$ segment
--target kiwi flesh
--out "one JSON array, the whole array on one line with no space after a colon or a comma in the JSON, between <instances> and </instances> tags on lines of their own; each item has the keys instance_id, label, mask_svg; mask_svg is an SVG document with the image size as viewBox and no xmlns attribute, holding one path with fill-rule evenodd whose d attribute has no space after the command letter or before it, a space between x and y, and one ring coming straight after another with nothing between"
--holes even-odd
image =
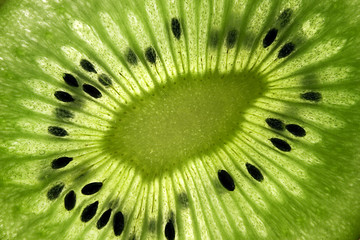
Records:
<instances>
[{"instance_id":1,"label":"kiwi flesh","mask_svg":"<svg viewBox=\"0 0 360 240\"><path fill-rule=\"evenodd\" d=\"M55 1L13 0L0 2L0 144L0 239L262 239L328 239L355 240L360 238L360 177L359 173L360 85L360 17L357 11L360 1L338 0L329 2L304 0L278 1L245 1L223 0L219 1L111 0L63 0Z\"/></svg>"}]
</instances>

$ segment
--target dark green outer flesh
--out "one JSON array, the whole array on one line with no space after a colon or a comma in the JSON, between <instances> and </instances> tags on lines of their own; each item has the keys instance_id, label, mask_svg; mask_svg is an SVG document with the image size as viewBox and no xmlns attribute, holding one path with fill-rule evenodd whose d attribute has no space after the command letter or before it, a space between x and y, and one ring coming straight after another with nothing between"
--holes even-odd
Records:
<instances>
[{"instance_id":1,"label":"dark green outer flesh","mask_svg":"<svg viewBox=\"0 0 360 240\"><path fill-rule=\"evenodd\" d=\"M61 75L52 75L42 70L36 62L39 58L47 57L72 72L82 73L78 63L63 59L61 46L73 46L84 51L92 59L101 59L95 51L83 46L83 42L76 42L77 36L69 34L68 23L72 18L91 22L91 15L103 7L90 0L88 8L72 1L45 4L38 1L21 1L13 0L1 6L6 1L0 1L0 187L0 239L115 239L110 226L99 232L95 227L95 221L85 225L79 221L81 210L87 203L85 199L71 214L65 213L62 201L63 195L53 203L46 198L46 192L59 176L75 189L81 189L68 174L54 176L49 164L59 151L75 152L79 149L85 149L84 142L97 143L78 133L83 142L69 142L53 138L46 133L47 126L58 123L48 108L33 110L27 107L33 100L35 105L42 101L51 106L56 105L51 92L44 97L31 88L32 83L40 81L46 83L44 89L38 89L41 94L48 84L62 88ZM214 238L235 239L321 239L355 240L360 238L360 118L360 19L358 12L359 1L332 1L321 3L310 1L299 1L304 12L299 11L299 20L318 13L323 14L326 23L318 35L311 36L307 46L304 36L290 28L288 34L295 37L306 54L323 39L345 41L341 49L317 62L306 65L304 59L298 64L304 64L304 68L292 73L296 76L305 76L308 72L317 73L315 69L336 68L340 71L334 76L328 76L307 88L306 81L293 89L297 97L299 89L313 89L326 92L323 103L309 107L319 113L313 119L311 115L301 116L293 108L279 107L280 115L292 120L300 119L301 123L312 122L308 125L315 137L306 141L296 140L290 144L310 153L310 159L315 158L320 162L301 165L301 170L306 173L306 179L293 178L303 192L299 195L293 194L284 189L281 193L282 199L269 196L261 184L249 185L261 189L267 209L257 208L258 202L249 204L256 209L264 227L244 223L245 232L237 231L236 216L232 215L231 208L223 215L234 221L223 228L221 218L215 218L214 235L208 234L203 223L214 215L209 209L204 210L204 215L189 218L197 218L198 228L187 226L192 223L182 221L187 215L174 211L176 215L178 239ZM228 204L233 207L234 199L221 190L211 188L208 182L209 194L219 194L223 204L214 203L214 210L223 211ZM170 211L162 210L156 234L145 234L146 238L164 238L163 229ZM143 236L138 227L135 232L125 225L125 231L118 239L128 239L134 235L138 237ZM277 65L272 65L275 74L286 75L277 70L287 66L301 54L299 49L299 54ZM139 206L134 195L122 203L126 212L131 215L128 205ZM133 43L133 47L138 53L154 42L156 35L143 46ZM195 194L190 203L190 210L203 199ZM122 0L121 5L131 9L144 3L133 4ZM272 25L264 23L259 31L263 36ZM285 1L278 3L273 15L286 6ZM134 190L145 189L152 180L144 178L145 184ZM290 98L282 97L278 94L273 96L281 101L294 101ZM245 219L247 211L240 208L235 210ZM286 42L286 37L280 37L277 49ZM30 10L26 16L17 10L24 8ZM276 56L277 50L269 53L259 52L267 56ZM319 56L334 49L324 47ZM185 49L194 43L182 44L185 59ZM250 199L238 199L240 205ZM259 234L259 229L265 229L266 235ZM97 123L94 119L91 123L90 130ZM303 111L301 103L293 103ZM192 172L195 178L200 176L199 172ZM287 83L288 91L292 92L291 84ZM215 173L209 180L217 181ZM237 186L236 191L241 191L240 181ZM273 79L269 70L266 78ZM259 69L270 62L269 58ZM221 57L227 51L222 48ZM160 71L166 68L162 62ZM218 199L207 195L206 199ZM197 71L189 67L188 72ZM323 123L315 118L325 119ZM119 190L114 185L113 192ZM150 66L148 71L155 72ZM216 164L215 170L222 164ZM173 176L164 174L164 178ZM126 67L119 67L122 72ZM262 36L256 41L261 42ZM229 6L234 1L228 1ZM28 105L24 106L24 99Z\"/></svg>"}]
</instances>

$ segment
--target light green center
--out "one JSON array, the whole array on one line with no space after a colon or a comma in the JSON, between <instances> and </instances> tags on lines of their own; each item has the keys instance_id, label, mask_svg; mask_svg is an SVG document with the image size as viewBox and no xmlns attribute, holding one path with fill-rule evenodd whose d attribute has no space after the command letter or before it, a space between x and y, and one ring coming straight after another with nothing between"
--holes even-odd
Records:
<instances>
[{"instance_id":1,"label":"light green center","mask_svg":"<svg viewBox=\"0 0 360 240\"><path fill-rule=\"evenodd\" d=\"M260 77L252 73L223 75L211 74L196 76L184 76L171 80L165 85L158 87L155 91L145 95L122 110L114 121L113 126L106 137L106 149L120 160L133 164L148 175L152 175L173 169L178 166L197 156L208 153L225 142L240 129L240 124L243 118L244 110L249 107L256 98L262 95L265 88L264 84Z\"/></svg>"}]
</instances>

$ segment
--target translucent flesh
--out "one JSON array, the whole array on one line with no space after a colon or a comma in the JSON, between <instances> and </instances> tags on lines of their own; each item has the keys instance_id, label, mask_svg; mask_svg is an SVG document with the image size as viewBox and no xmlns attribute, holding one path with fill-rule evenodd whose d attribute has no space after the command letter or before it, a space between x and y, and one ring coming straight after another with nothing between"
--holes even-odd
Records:
<instances>
[{"instance_id":1,"label":"translucent flesh","mask_svg":"<svg viewBox=\"0 0 360 240\"><path fill-rule=\"evenodd\" d=\"M360 235L360 137L360 83L360 17L358 13L359 1L316 2L308 0L279 1L157 0L56 1L14 0L4 3L0 0L0 204L0 239L151 239L165 239L165 227L169 220L173 221L176 239L358 239ZM112 215L108 224L100 230L95 226L102 213L110 208L123 213L125 221L124 230L119 237L114 235ZM298 124L306 130L306 137L297 137L286 131L273 130L266 122L267 118L281 119L285 124ZM97 99L84 92L81 86L77 88L66 85L63 79L64 73L73 74L81 84L91 84L101 91L102 97ZM98 213L85 224L80 217L84 208L95 201L99 201ZM218 170L227 170L236 185L234 191L228 191L219 181ZM103 182L100 192L90 196L81 195L81 189L90 182ZM64 196L73 189L77 197L75 208L69 211L64 208ZM67 166L61 169L51 169L52 160L65 156L74 158ZM278 28L278 35L270 47L264 48L263 39L271 28ZM73 103L64 103L54 97L55 91L67 91L77 100ZM47 195L52 186L64 183L64 189L56 200L49 200ZM264 181L258 181L249 174L245 163L251 163L261 171ZM281 151L268 139L281 138L291 146L291 152ZM57 137L48 133L48 126L58 126L67 130L69 136ZM175 38L171 28L171 18L179 19L181 30L180 39ZM283 58L278 58L280 50L289 42L295 45L295 50ZM83 58L94 64L97 73L86 72L79 64ZM322 97L319 102L303 99L301 94L318 91ZM156 63L149 62L145 53L149 46L156 51ZM137 55L137 64L132 65L126 60L129 47ZM58 107L74 114L72 118L60 118L55 114ZM99 74L106 74L112 81L112 86L104 86L98 80ZM237 33L234 45L227 43L228 33L235 29ZM292 12L287 24L279 17L286 8Z\"/></svg>"}]
</instances>

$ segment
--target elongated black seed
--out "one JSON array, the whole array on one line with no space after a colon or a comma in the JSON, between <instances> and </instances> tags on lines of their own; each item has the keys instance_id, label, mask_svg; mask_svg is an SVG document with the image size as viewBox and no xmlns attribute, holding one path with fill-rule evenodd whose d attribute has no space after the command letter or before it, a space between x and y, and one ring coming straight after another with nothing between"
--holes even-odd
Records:
<instances>
[{"instance_id":1,"label":"elongated black seed","mask_svg":"<svg viewBox=\"0 0 360 240\"><path fill-rule=\"evenodd\" d=\"M129 63L133 65L136 65L138 61L137 57L135 53L132 49L129 48L126 54L126 59L128 62Z\"/></svg>"},{"instance_id":2,"label":"elongated black seed","mask_svg":"<svg viewBox=\"0 0 360 240\"><path fill-rule=\"evenodd\" d=\"M64 73L63 78L64 81L70 86L74 87L78 87L79 85L77 80L76 79L72 74Z\"/></svg>"},{"instance_id":3,"label":"elongated black seed","mask_svg":"<svg viewBox=\"0 0 360 240\"><path fill-rule=\"evenodd\" d=\"M223 186L225 188L230 191L234 191L235 187L235 186L234 182L232 178L227 171L223 170L219 170L218 173L218 178L220 182Z\"/></svg>"},{"instance_id":4,"label":"elongated black seed","mask_svg":"<svg viewBox=\"0 0 360 240\"><path fill-rule=\"evenodd\" d=\"M172 32L175 37L175 38L180 39L181 35L181 26L179 20L176 18L172 18L171 21L171 28Z\"/></svg>"},{"instance_id":5,"label":"elongated black seed","mask_svg":"<svg viewBox=\"0 0 360 240\"><path fill-rule=\"evenodd\" d=\"M72 190L68 193L67 193L64 199L64 203L65 209L69 211L73 209L75 207L76 203L76 195L74 191Z\"/></svg>"},{"instance_id":6,"label":"elongated black seed","mask_svg":"<svg viewBox=\"0 0 360 240\"><path fill-rule=\"evenodd\" d=\"M68 135L68 132L64 129L60 127L54 126L49 126L48 128L48 132L53 135L56 136L60 137L64 137Z\"/></svg>"},{"instance_id":7,"label":"elongated black seed","mask_svg":"<svg viewBox=\"0 0 360 240\"><path fill-rule=\"evenodd\" d=\"M230 49L234 47L237 39L238 31L235 29L231 30L230 30L227 35L226 40L226 45L228 49Z\"/></svg>"},{"instance_id":8,"label":"elongated black seed","mask_svg":"<svg viewBox=\"0 0 360 240\"><path fill-rule=\"evenodd\" d=\"M102 214L100 218L97 222L97 225L96 225L98 229L101 229L106 226L109 221L111 215L112 209L109 209L107 210Z\"/></svg>"},{"instance_id":9,"label":"elongated black seed","mask_svg":"<svg viewBox=\"0 0 360 240\"><path fill-rule=\"evenodd\" d=\"M296 124L288 124L287 126L286 124L286 129L295 136L299 137L303 137L307 134L306 133L305 129L300 126Z\"/></svg>"},{"instance_id":10,"label":"elongated black seed","mask_svg":"<svg viewBox=\"0 0 360 240\"><path fill-rule=\"evenodd\" d=\"M310 101L317 102L321 100L322 98L322 97L321 93L317 92L307 92L302 94L299 96L303 99Z\"/></svg>"},{"instance_id":11,"label":"elongated black seed","mask_svg":"<svg viewBox=\"0 0 360 240\"><path fill-rule=\"evenodd\" d=\"M108 86L112 85L112 81L109 76L108 76L105 74L100 74L98 78L99 82L104 86Z\"/></svg>"},{"instance_id":12,"label":"elongated black seed","mask_svg":"<svg viewBox=\"0 0 360 240\"><path fill-rule=\"evenodd\" d=\"M168 240L172 240L175 239L175 230L172 220L169 220L166 225L165 228L165 232L164 230L165 236Z\"/></svg>"},{"instance_id":13,"label":"elongated black seed","mask_svg":"<svg viewBox=\"0 0 360 240\"><path fill-rule=\"evenodd\" d=\"M83 84L83 90L92 97L94 98L98 98L102 97L102 95L100 91L95 87L91 85L87 84Z\"/></svg>"},{"instance_id":14,"label":"elongated black seed","mask_svg":"<svg viewBox=\"0 0 360 240\"><path fill-rule=\"evenodd\" d=\"M153 64L157 63L156 62L156 53L153 47L148 47L145 51L145 56L148 62L152 63Z\"/></svg>"},{"instance_id":15,"label":"elongated black seed","mask_svg":"<svg viewBox=\"0 0 360 240\"><path fill-rule=\"evenodd\" d=\"M209 43L210 47L214 48L218 45L219 39L219 34L217 30L213 30L210 32L209 39Z\"/></svg>"},{"instance_id":16,"label":"elongated black seed","mask_svg":"<svg viewBox=\"0 0 360 240\"><path fill-rule=\"evenodd\" d=\"M53 169L59 169L64 167L68 165L71 160L72 162L73 158L71 157L61 157L59 158L58 158L54 160L53 160L51 165Z\"/></svg>"},{"instance_id":17,"label":"elongated black seed","mask_svg":"<svg viewBox=\"0 0 360 240\"><path fill-rule=\"evenodd\" d=\"M269 127L270 127L277 130L283 130L284 128L284 124L281 120L272 118L268 118L265 120Z\"/></svg>"},{"instance_id":18,"label":"elongated black seed","mask_svg":"<svg viewBox=\"0 0 360 240\"><path fill-rule=\"evenodd\" d=\"M269 30L263 40L263 47L266 48L270 46L275 40L277 36L278 30L274 28L273 28Z\"/></svg>"},{"instance_id":19,"label":"elongated black seed","mask_svg":"<svg viewBox=\"0 0 360 240\"><path fill-rule=\"evenodd\" d=\"M279 59L284 58L290 55L295 49L295 45L291 42L287 43L280 49L280 50L278 54L278 57Z\"/></svg>"},{"instance_id":20,"label":"elongated black seed","mask_svg":"<svg viewBox=\"0 0 360 240\"><path fill-rule=\"evenodd\" d=\"M73 102L74 100L74 99L69 93L62 91L56 91L54 94L55 97L59 100L63 102Z\"/></svg>"},{"instance_id":21,"label":"elongated black seed","mask_svg":"<svg viewBox=\"0 0 360 240\"><path fill-rule=\"evenodd\" d=\"M117 211L119 212L115 213L113 221L113 228L115 236L119 236L123 232L124 226L124 217L122 213L123 212Z\"/></svg>"},{"instance_id":22,"label":"elongated black seed","mask_svg":"<svg viewBox=\"0 0 360 240\"><path fill-rule=\"evenodd\" d=\"M89 61L85 59L82 59L80 62L81 67L85 70L89 72L97 73L97 71L95 69L94 65Z\"/></svg>"},{"instance_id":23,"label":"elongated black seed","mask_svg":"<svg viewBox=\"0 0 360 240\"><path fill-rule=\"evenodd\" d=\"M87 222L91 220L95 215L98 208L98 206L99 202L97 201L85 207L81 215L81 221L83 222Z\"/></svg>"},{"instance_id":24,"label":"elongated black seed","mask_svg":"<svg viewBox=\"0 0 360 240\"><path fill-rule=\"evenodd\" d=\"M275 138L271 138L270 140L275 147L282 151L287 152L291 151L291 146L285 141L281 139Z\"/></svg>"},{"instance_id":25,"label":"elongated black seed","mask_svg":"<svg viewBox=\"0 0 360 240\"><path fill-rule=\"evenodd\" d=\"M67 118L72 118L74 117L73 113L72 113L69 111L64 109L56 108L55 111L57 117L62 119Z\"/></svg>"},{"instance_id":26,"label":"elongated black seed","mask_svg":"<svg viewBox=\"0 0 360 240\"><path fill-rule=\"evenodd\" d=\"M61 184L58 184L54 186L47 192L47 196L49 200L56 200L54 199L58 198L64 187L65 186L64 183L59 183Z\"/></svg>"},{"instance_id":27,"label":"elongated black seed","mask_svg":"<svg viewBox=\"0 0 360 240\"><path fill-rule=\"evenodd\" d=\"M81 194L87 195L91 195L96 193L101 189L103 184L101 183L103 182L93 182L91 183L90 183L84 186L81 191L83 193Z\"/></svg>"},{"instance_id":28,"label":"elongated black seed","mask_svg":"<svg viewBox=\"0 0 360 240\"><path fill-rule=\"evenodd\" d=\"M279 23L280 26L283 27L287 25L290 21L291 16L293 11L291 10L293 9L288 8L286 9L280 14L278 19Z\"/></svg>"},{"instance_id":29,"label":"elongated black seed","mask_svg":"<svg viewBox=\"0 0 360 240\"><path fill-rule=\"evenodd\" d=\"M249 163L246 163L246 166L247 170L252 177L256 180L260 182L263 181L264 178L262 174L258 168L253 165Z\"/></svg>"}]
</instances>

